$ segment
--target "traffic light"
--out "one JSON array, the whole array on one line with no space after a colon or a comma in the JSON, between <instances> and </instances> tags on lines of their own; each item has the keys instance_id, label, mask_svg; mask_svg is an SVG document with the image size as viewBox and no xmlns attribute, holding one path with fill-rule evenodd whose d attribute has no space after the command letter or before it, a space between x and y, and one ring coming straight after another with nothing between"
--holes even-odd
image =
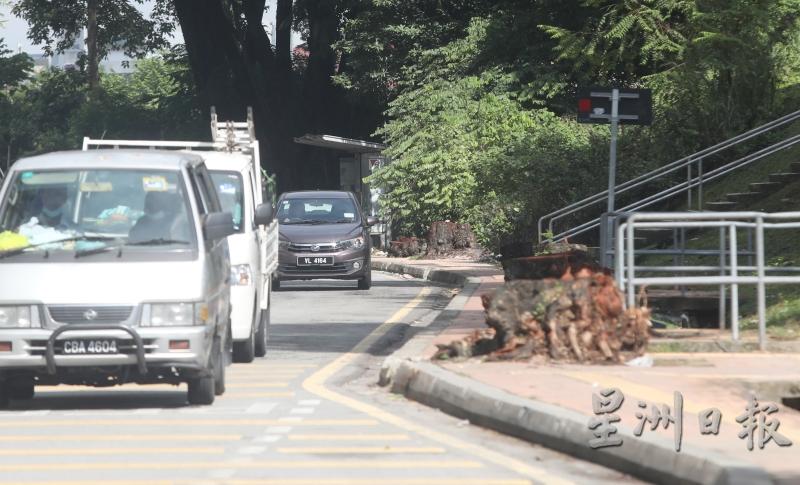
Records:
<instances>
[{"instance_id":1,"label":"traffic light","mask_svg":"<svg viewBox=\"0 0 800 485\"><path fill-rule=\"evenodd\" d=\"M618 115L620 124L643 125L650 125L652 121L652 100L651 89L619 89ZM612 106L612 88L595 88L581 93L578 98L578 107L577 122L582 123L608 124L611 120Z\"/></svg>"}]
</instances>

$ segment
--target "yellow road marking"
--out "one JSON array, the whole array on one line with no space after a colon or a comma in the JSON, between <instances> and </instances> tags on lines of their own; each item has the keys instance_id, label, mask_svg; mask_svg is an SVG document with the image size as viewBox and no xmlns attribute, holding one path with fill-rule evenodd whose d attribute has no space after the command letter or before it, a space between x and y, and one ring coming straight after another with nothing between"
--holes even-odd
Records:
<instances>
[{"instance_id":1,"label":"yellow road marking","mask_svg":"<svg viewBox=\"0 0 800 485\"><path fill-rule=\"evenodd\" d=\"M70 426L80 427L91 426L207 426L282 426L286 425L297 426L372 426L377 425L378 421L370 419L323 419L294 421L275 419L143 419L139 420L133 419L81 419L59 420L35 420L2 421L2 428L24 428L31 427Z\"/></svg>"},{"instance_id":2,"label":"yellow road marking","mask_svg":"<svg viewBox=\"0 0 800 485\"><path fill-rule=\"evenodd\" d=\"M560 485L572 484L572 482L550 474L545 469L533 466L476 444L466 442L394 415L377 407L335 392L325 387L325 382L336 373L352 362L418 306L431 291L430 287L423 287L416 297L400 309L376 329L359 342L350 352L342 355L304 380L303 385L304 389L320 397L346 406L379 420L453 448L457 449L523 475L549 484ZM416 463L411 468L416 468Z\"/></svg>"},{"instance_id":3,"label":"yellow road marking","mask_svg":"<svg viewBox=\"0 0 800 485\"><path fill-rule=\"evenodd\" d=\"M405 441L410 439L409 435L401 434L290 434L286 437L291 441Z\"/></svg>"},{"instance_id":4,"label":"yellow road marking","mask_svg":"<svg viewBox=\"0 0 800 485\"><path fill-rule=\"evenodd\" d=\"M195 434L189 435L155 435L151 434L135 435L118 435L114 434L104 435L73 435L61 436L47 434L43 435L0 435L0 442L96 442L111 441L115 442L124 441L237 441L242 439L242 435L226 435L222 434L206 435L199 435ZM6 453L0 449L0 456Z\"/></svg>"},{"instance_id":5,"label":"yellow road marking","mask_svg":"<svg viewBox=\"0 0 800 485\"><path fill-rule=\"evenodd\" d=\"M223 399L229 397L247 397L254 398L268 397L272 398L285 397L294 397L295 393L292 391L276 391L272 392L268 391L262 392L232 392L226 391L226 393L221 396L218 396L218 399Z\"/></svg>"},{"instance_id":6,"label":"yellow road marking","mask_svg":"<svg viewBox=\"0 0 800 485\"><path fill-rule=\"evenodd\" d=\"M289 383L285 382L243 382L241 383L231 383L226 385L227 388L236 389L242 389L265 388L284 388L289 386Z\"/></svg>"},{"instance_id":7,"label":"yellow road marking","mask_svg":"<svg viewBox=\"0 0 800 485\"><path fill-rule=\"evenodd\" d=\"M360 453L371 454L411 453L430 454L437 454L446 453L445 449L438 447L401 447L379 446L371 447L293 447L289 448L285 447L277 448L277 452L288 454L356 454Z\"/></svg>"},{"instance_id":8,"label":"yellow road marking","mask_svg":"<svg viewBox=\"0 0 800 485\"><path fill-rule=\"evenodd\" d=\"M378 476L370 478L284 478L225 479L224 484L229 485L372 485L376 484L387 485L530 485L531 481L522 479L488 478L444 478L436 477L414 478L389 478ZM212 479L191 479L157 480L147 479L149 480L91 480L69 481L57 480L53 481L23 482L5 482L4 485L207 485L218 485L221 481Z\"/></svg>"},{"instance_id":9,"label":"yellow road marking","mask_svg":"<svg viewBox=\"0 0 800 485\"><path fill-rule=\"evenodd\" d=\"M22 448L4 449L0 450L0 456L6 457L11 456L71 456L78 455L82 456L99 455L121 455L162 454L181 454L185 453L198 454L224 454L225 449L221 447L153 447L129 448L107 447L105 448L32 448L26 449Z\"/></svg>"},{"instance_id":10,"label":"yellow road marking","mask_svg":"<svg viewBox=\"0 0 800 485\"><path fill-rule=\"evenodd\" d=\"M603 374L588 372L561 372L566 376L589 383L601 383L603 387L615 387L620 389L625 396L635 396L647 402L656 403L672 404L674 399L673 392L666 392L657 388L636 383L619 377ZM744 413L747 401L743 400L741 409L721 408L713 403L700 403L684 398L683 407L684 412L698 414L705 409L716 407L722 412L721 422L729 426L741 428L741 424L735 421L735 417ZM780 433L796 443L800 441L800 431L781 428ZM591 396L587 396L588 403Z\"/></svg>"},{"instance_id":11,"label":"yellow road marking","mask_svg":"<svg viewBox=\"0 0 800 485\"><path fill-rule=\"evenodd\" d=\"M482 468L482 464L476 461L458 460L378 460L374 459L360 460L305 460L298 460L225 461L215 462L204 461L188 462L115 462L93 463L32 463L0 464L0 471L7 472L36 471L79 471L102 470L185 470L234 469L354 469L362 470L371 469L473 469Z\"/></svg>"}]
</instances>

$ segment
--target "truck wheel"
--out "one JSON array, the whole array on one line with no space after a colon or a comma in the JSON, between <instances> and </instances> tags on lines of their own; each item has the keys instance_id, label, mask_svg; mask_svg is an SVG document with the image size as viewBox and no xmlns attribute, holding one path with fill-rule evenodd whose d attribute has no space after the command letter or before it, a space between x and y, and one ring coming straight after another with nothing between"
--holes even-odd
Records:
<instances>
[{"instance_id":1,"label":"truck wheel","mask_svg":"<svg viewBox=\"0 0 800 485\"><path fill-rule=\"evenodd\" d=\"M253 318L254 320L251 324L251 329L249 337L245 341L233 342L233 362L238 363L249 363L254 360L256 351L255 347L256 343L256 337L257 333L255 329L259 324L260 319L257 301L254 309Z\"/></svg>"},{"instance_id":2,"label":"truck wheel","mask_svg":"<svg viewBox=\"0 0 800 485\"><path fill-rule=\"evenodd\" d=\"M35 393L34 381L30 380L28 381L13 381L6 384L7 388L7 394L11 399L20 400L29 400L33 398Z\"/></svg>"},{"instance_id":3,"label":"truck wheel","mask_svg":"<svg viewBox=\"0 0 800 485\"><path fill-rule=\"evenodd\" d=\"M268 300L268 305L266 309L261 310L257 331L255 335L255 356L259 357L263 357L267 354L268 336L268 329L270 321L271 301L271 297Z\"/></svg>"},{"instance_id":4,"label":"truck wheel","mask_svg":"<svg viewBox=\"0 0 800 485\"><path fill-rule=\"evenodd\" d=\"M9 404L9 398L6 385L3 381L0 381L0 409L6 409Z\"/></svg>"},{"instance_id":5,"label":"truck wheel","mask_svg":"<svg viewBox=\"0 0 800 485\"><path fill-rule=\"evenodd\" d=\"M218 343L219 352L214 360L213 374L214 378L214 394L218 396L223 394L226 388L225 367L224 361L225 357L222 351L222 345Z\"/></svg>"},{"instance_id":6,"label":"truck wheel","mask_svg":"<svg viewBox=\"0 0 800 485\"><path fill-rule=\"evenodd\" d=\"M358 290L369 290L371 287L371 265L367 263L367 267L365 269L365 274L363 278L358 279Z\"/></svg>"}]
</instances>

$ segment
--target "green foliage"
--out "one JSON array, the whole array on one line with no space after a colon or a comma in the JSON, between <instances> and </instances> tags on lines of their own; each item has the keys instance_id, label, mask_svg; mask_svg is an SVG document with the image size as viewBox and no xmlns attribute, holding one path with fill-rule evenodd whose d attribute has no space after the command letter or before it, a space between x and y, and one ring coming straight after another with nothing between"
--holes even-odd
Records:
<instances>
[{"instance_id":1,"label":"green foliage","mask_svg":"<svg viewBox=\"0 0 800 485\"><path fill-rule=\"evenodd\" d=\"M112 45L121 48L129 55L143 56L147 52L166 45L166 39L174 30L174 21L165 8L156 8L151 18L145 18L134 4L144 4L144 0L97 0L98 52L101 59ZM87 0L65 0L53 1L31 0L17 0L12 10L15 15L26 20L29 26L28 36L34 44L42 44L46 53L60 52L72 46L87 24Z\"/></svg>"},{"instance_id":2,"label":"green foliage","mask_svg":"<svg viewBox=\"0 0 800 485\"><path fill-rule=\"evenodd\" d=\"M204 139L208 137L207 124L190 80L185 54L180 48L157 56L138 61L133 75L106 73L101 75L100 88L90 98L87 93L85 73L78 71L45 70L18 84L13 91L0 92L0 140L4 156L9 150L12 160L28 154L58 150L79 148L83 137L133 139ZM0 70L8 63L8 57L0 57Z\"/></svg>"}]
</instances>

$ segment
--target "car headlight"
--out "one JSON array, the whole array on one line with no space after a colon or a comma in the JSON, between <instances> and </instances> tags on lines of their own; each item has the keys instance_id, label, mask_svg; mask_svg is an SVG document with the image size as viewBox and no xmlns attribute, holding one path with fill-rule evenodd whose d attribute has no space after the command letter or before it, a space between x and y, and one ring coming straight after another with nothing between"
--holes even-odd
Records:
<instances>
[{"instance_id":1,"label":"car headlight","mask_svg":"<svg viewBox=\"0 0 800 485\"><path fill-rule=\"evenodd\" d=\"M290 241L280 240L279 241L279 249L289 249L287 248L291 245Z\"/></svg>"},{"instance_id":2,"label":"car headlight","mask_svg":"<svg viewBox=\"0 0 800 485\"><path fill-rule=\"evenodd\" d=\"M32 328L31 307L26 305L27 306L0 306L0 328Z\"/></svg>"},{"instance_id":3,"label":"car headlight","mask_svg":"<svg viewBox=\"0 0 800 485\"><path fill-rule=\"evenodd\" d=\"M250 266L247 264L243 264L239 265L235 265L231 266L230 279L232 285L239 286L246 286L251 284L252 280L252 274Z\"/></svg>"},{"instance_id":4,"label":"car headlight","mask_svg":"<svg viewBox=\"0 0 800 485\"><path fill-rule=\"evenodd\" d=\"M339 245L344 249L348 249L352 248L356 249L360 248L364 246L364 238L361 236L355 238L341 241L340 240Z\"/></svg>"},{"instance_id":5,"label":"car headlight","mask_svg":"<svg viewBox=\"0 0 800 485\"><path fill-rule=\"evenodd\" d=\"M143 310L140 325L145 326L155 327L162 326L183 326L204 325L208 319L208 308L206 304L198 303L189 303L177 302L175 303L157 303L145 305Z\"/></svg>"}]
</instances>

